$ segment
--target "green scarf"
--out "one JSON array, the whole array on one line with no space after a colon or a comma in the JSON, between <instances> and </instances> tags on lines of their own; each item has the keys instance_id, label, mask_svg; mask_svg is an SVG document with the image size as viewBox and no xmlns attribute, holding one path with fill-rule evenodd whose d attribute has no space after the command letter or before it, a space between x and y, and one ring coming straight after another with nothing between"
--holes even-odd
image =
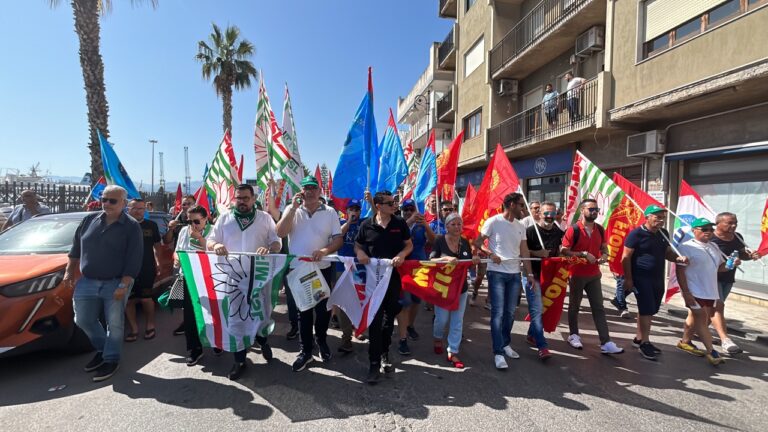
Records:
<instances>
[{"instance_id":1,"label":"green scarf","mask_svg":"<svg viewBox=\"0 0 768 432\"><path fill-rule=\"evenodd\" d=\"M193 237L190 236L190 245L194 248L200 250L205 250L205 245L202 245L198 240ZM211 225L207 223L206 224L202 233L203 238L206 238L209 234L211 229ZM192 229L190 226L190 230Z\"/></svg>"},{"instance_id":2,"label":"green scarf","mask_svg":"<svg viewBox=\"0 0 768 432\"><path fill-rule=\"evenodd\" d=\"M239 212L236 208L233 208L233 213L238 224L241 230L241 231L245 231L254 221L256 212L255 208L251 208L249 212L243 213Z\"/></svg>"}]
</instances>

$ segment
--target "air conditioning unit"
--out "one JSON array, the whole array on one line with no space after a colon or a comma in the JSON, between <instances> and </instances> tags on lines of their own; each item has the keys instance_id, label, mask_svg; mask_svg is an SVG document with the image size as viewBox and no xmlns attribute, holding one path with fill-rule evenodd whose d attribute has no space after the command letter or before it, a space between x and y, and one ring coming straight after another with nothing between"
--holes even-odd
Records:
<instances>
[{"instance_id":1,"label":"air conditioning unit","mask_svg":"<svg viewBox=\"0 0 768 432\"><path fill-rule=\"evenodd\" d=\"M664 139L664 131L658 130L654 130L632 135L627 137L627 157L644 157L662 154L664 151L665 146Z\"/></svg>"},{"instance_id":2,"label":"air conditioning unit","mask_svg":"<svg viewBox=\"0 0 768 432\"><path fill-rule=\"evenodd\" d=\"M502 79L499 81L498 96L517 96L519 89L519 84L518 80L510 79Z\"/></svg>"},{"instance_id":3,"label":"air conditioning unit","mask_svg":"<svg viewBox=\"0 0 768 432\"><path fill-rule=\"evenodd\" d=\"M577 37L575 48L575 52L576 56L585 57L589 57L594 52L604 50L604 27L600 26L594 26Z\"/></svg>"}]
</instances>

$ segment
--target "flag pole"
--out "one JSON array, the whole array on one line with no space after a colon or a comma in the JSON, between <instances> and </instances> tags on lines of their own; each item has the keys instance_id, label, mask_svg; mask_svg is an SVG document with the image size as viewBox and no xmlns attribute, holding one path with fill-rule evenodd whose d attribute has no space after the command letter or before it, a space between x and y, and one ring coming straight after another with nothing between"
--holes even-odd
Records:
<instances>
[{"instance_id":1,"label":"flag pole","mask_svg":"<svg viewBox=\"0 0 768 432\"><path fill-rule=\"evenodd\" d=\"M679 256L684 256L677 248L667 235L663 231L659 230L661 234L668 243L675 253ZM642 212L645 211L629 194L625 192L625 197L631 202ZM682 221L682 219L678 216L666 208L666 211L667 211L675 216ZM690 225L687 222L683 221L686 225Z\"/></svg>"},{"instance_id":2,"label":"flag pole","mask_svg":"<svg viewBox=\"0 0 768 432\"><path fill-rule=\"evenodd\" d=\"M533 224L538 239L543 250L547 250L543 242L539 229L538 225L534 218L534 226ZM533 220L532 210L531 212L525 193L523 193L522 188L520 184L518 184L518 188L519 194L520 192L522 196L527 209Z\"/></svg>"}]
</instances>

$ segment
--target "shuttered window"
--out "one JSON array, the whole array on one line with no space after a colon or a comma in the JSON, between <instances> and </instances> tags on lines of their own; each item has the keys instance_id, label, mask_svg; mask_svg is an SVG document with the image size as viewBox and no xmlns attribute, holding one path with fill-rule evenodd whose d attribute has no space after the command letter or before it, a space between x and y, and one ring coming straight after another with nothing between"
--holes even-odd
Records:
<instances>
[{"instance_id":1,"label":"shuttered window","mask_svg":"<svg viewBox=\"0 0 768 432\"><path fill-rule=\"evenodd\" d=\"M725 3L729 0L649 0L645 2L645 37L644 41L647 42L699 16L723 3Z\"/></svg>"}]
</instances>

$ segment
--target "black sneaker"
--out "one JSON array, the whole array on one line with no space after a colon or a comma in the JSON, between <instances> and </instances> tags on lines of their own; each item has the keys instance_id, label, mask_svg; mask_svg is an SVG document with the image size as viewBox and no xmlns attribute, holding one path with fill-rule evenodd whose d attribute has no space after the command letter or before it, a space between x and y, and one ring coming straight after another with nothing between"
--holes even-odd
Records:
<instances>
[{"instance_id":1,"label":"black sneaker","mask_svg":"<svg viewBox=\"0 0 768 432\"><path fill-rule=\"evenodd\" d=\"M400 339L399 344L398 352L402 355L406 356L411 355L411 351L410 350L407 342L407 338L402 338L404 339Z\"/></svg>"},{"instance_id":2,"label":"black sneaker","mask_svg":"<svg viewBox=\"0 0 768 432\"><path fill-rule=\"evenodd\" d=\"M219 357L220 356L223 354L223 350L219 348L213 348L212 350L215 356Z\"/></svg>"},{"instance_id":3,"label":"black sneaker","mask_svg":"<svg viewBox=\"0 0 768 432\"><path fill-rule=\"evenodd\" d=\"M415 341L419 339L419 334L418 334L413 326L407 326L407 332L408 336L410 339Z\"/></svg>"},{"instance_id":4,"label":"black sneaker","mask_svg":"<svg viewBox=\"0 0 768 432\"><path fill-rule=\"evenodd\" d=\"M271 347L268 343L264 343L260 345L262 355L267 362L271 361L273 358L273 352Z\"/></svg>"},{"instance_id":5,"label":"black sneaker","mask_svg":"<svg viewBox=\"0 0 768 432\"><path fill-rule=\"evenodd\" d=\"M324 362L329 362L332 356L331 351L329 347L326 342L318 342L318 347L321 358Z\"/></svg>"},{"instance_id":6,"label":"black sneaker","mask_svg":"<svg viewBox=\"0 0 768 432\"><path fill-rule=\"evenodd\" d=\"M610 300L610 302L620 314L627 309L626 307L622 307L618 302L616 298L614 296L614 298Z\"/></svg>"},{"instance_id":7,"label":"black sneaker","mask_svg":"<svg viewBox=\"0 0 768 432\"><path fill-rule=\"evenodd\" d=\"M184 335L185 333L185 325L183 321L173 332L173 335L176 336Z\"/></svg>"},{"instance_id":8,"label":"black sneaker","mask_svg":"<svg viewBox=\"0 0 768 432\"><path fill-rule=\"evenodd\" d=\"M118 363L109 362L105 362L96 370L96 374L92 378L93 382L100 382L108 379L114 375L118 368Z\"/></svg>"},{"instance_id":9,"label":"black sneaker","mask_svg":"<svg viewBox=\"0 0 768 432\"><path fill-rule=\"evenodd\" d=\"M662 350L657 347L649 342L646 343L652 348L654 353L658 355L662 353ZM640 348L642 344L642 341L636 338L633 338L632 345L636 348Z\"/></svg>"},{"instance_id":10,"label":"black sneaker","mask_svg":"<svg viewBox=\"0 0 768 432\"><path fill-rule=\"evenodd\" d=\"M291 327L289 331L286 335L287 340L292 340L297 338L298 337L299 329L297 325L291 325Z\"/></svg>"},{"instance_id":11,"label":"black sneaker","mask_svg":"<svg viewBox=\"0 0 768 432\"><path fill-rule=\"evenodd\" d=\"M292 371L297 372L304 370L307 366L307 365L313 361L312 353L307 353L302 351L298 356L292 366Z\"/></svg>"},{"instance_id":12,"label":"black sneaker","mask_svg":"<svg viewBox=\"0 0 768 432\"><path fill-rule=\"evenodd\" d=\"M654 350L652 345L648 342L644 342L646 343L641 343L639 349L640 352L643 357L649 360L657 360L657 355Z\"/></svg>"},{"instance_id":13,"label":"black sneaker","mask_svg":"<svg viewBox=\"0 0 768 432\"><path fill-rule=\"evenodd\" d=\"M346 340L342 342L342 344L338 347L337 351L343 353L350 353L354 352L354 348L353 344L351 340Z\"/></svg>"},{"instance_id":14,"label":"black sneaker","mask_svg":"<svg viewBox=\"0 0 768 432\"><path fill-rule=\"evenodd\" d=\"M101 352L97 352L93 359L85 365L84 370L86 372L91 372L97 369L104 364L104 361Z\"/></svg>"},{"instance_id":15,"label":"black sneaker","mask_svg":"<svg viewBox=\"0 0 768 432\"><path fill-rule=\"evenodd\" d=\"M243 373L247 367L245 362L241 363L239 362L235 362L230 370L228 374L229 379L234 381L240 378L240 377Z\"/></svg>"},{"instance_id":16,"label":"black sneaker","mask_svg":"<svg viewBox=\"0 0 768 432\"><path fill-rule=\"evenodd\" d=\"M395 369L393 365L389 359L389 354L387 353L383 353L381 359L381 366L384 373L387 374L394 373Z\"/></svg>"},{"instance_id":17,"label":"black sneaker","mask_svg":"<svg viewBox=\"0 0 768 432\"><path fill-rule=\"evenodd\" d=\"M365 381L371 385L378 383L381 379L381 373L380 371L381 365L376 363L372 363L370 367L368 374Z\"/></svg>"},{"instance_id":18,"label":"black sneaker","mask_svg":"<svg viewBox=\"0 0 768 432\"><path fill-rule=\"evenodd\" d=\"M196 365L202 357L203 353L202 349L195 349L197 350L192 350L186 358L186 365L190 367Z\"/></svg>"}]
</instances>

